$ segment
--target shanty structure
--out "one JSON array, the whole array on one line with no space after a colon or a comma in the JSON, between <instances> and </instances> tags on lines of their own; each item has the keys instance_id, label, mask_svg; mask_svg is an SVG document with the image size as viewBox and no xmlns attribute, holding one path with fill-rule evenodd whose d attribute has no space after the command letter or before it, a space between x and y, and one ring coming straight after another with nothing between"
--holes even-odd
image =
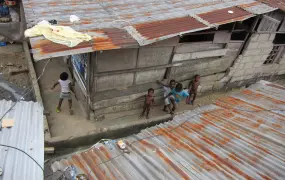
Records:
<instances>
[{"instance_id":1,"label":"shanty structure","mask_svg":"<svg viewBox=\"0 0 285 180\"><path fill-rule=\"evenodd\" d=\"M110 140L104 143L98 143L89 149L52 160L51 163L45 166L45 171L54 171L47 178L64 176L68 177L69 172L73 172L74 176L80 176L90 180L97 179L171 179L175 180L180 179L197 179L201 180L226 179L285 179L285 148L284 144L285 138L285 128L284 124L285 120L285 103L284 99L285 91L284 87L264 81L260 81L247 89L242 90L240 94L224 97L214 103L177 116L173 120L143 130L138 134L121 139L126 143L127 147L125 151L121 150L116 144L116 141Z\"/></svg>"},{"instance_id":2,"label":"shanty structure","mask_svg":"<svg viewBox=\"0 0 285 180\"><path fill-rule=\"evenodd\" d=\"M1 116L0 118L4 115L0 122L1 127L7 123L4 121L13 121L12 127L8 128L1 128L0 132L0 180L38 180L43 179L43 172L44 158L44 149L43 116L43 108L39 103L22 101L16 103L11 101L1 100L0 103L0 112ZM22 149L25 153L21 152Z\"/></svg>"},{"instance_id":3,"label":"shanty structure","mask_svg":"<svg viewBox=\"0 0 285 180\"><path fill-rule=\"evenodd\" d=\"M156 80L167 80L174 79L181 82L186 86L195 74L201 74L202 86L201 91L217 90L229 86L240 86L244 84L255 82L257 78L277 76L285 73L285 64L284 49L285 39L284 2L280 0L182 0L129 0L125 1L115 0L62 0L58 1L50 0L39 1L35 0L23 0L28 29L43 20L56 20L59 25L69 26L77 31L89 34L94 37L91 41L82 43L72 48L51 42L43 37L30 38L31 51L35 61L62 56L71 56L68 63L77 87L77 95L85 107L87 114L91 114L96 116L139 108L143 105L143 96L150 87L155 89L157 101L162 100L162 89L156 84ZM70 23L70 15L77 15L81 20L76 23Z\"/></svg>"}]
</instances>

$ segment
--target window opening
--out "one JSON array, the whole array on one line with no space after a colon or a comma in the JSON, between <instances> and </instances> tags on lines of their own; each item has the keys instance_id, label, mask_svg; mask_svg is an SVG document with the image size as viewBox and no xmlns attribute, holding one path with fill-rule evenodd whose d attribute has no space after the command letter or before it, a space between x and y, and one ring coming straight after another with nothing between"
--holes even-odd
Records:
<instances>
[{"instance_id":1,"label":"window opening","mask_svg":"<svg viewBox=\"0 0 285 180\"><path fill-rule=\"evenodd\" d=\"M265 60L263 64L272 64L277 62L280 56L279 56L283 49L283 46L274 46L271 51L266 60Z\"/></svg>"},{"instance_id":2,"label":"window opening","mask_svg":"<svg viewBox=\"0 0 285 180\"><path fill-rule=\"evenodd\" d=\"M273 41L274 44L285 44L285 33L281 33L283 34L276 34L275 39Z\"/></svg>"},{"instance_id":3,"label":"window opening","mask_svg":"<svg viewBox=\"0 0 285 180\"><path fill-rule=\"evenodd\" d=\"M179 42L181 43L190 42L206 42L213 41L215 33L211 33L209 34L204 34L188 35L184 35L181 37Z\"/></svg>"},{"instance_id":4,"label":"window opening","mask_svg":"<svg viewBox=\"0 0 285 180\"><path fill-rule=\"evenodd\" d=\"M247 33L248 32L243 31L241 32L233 32L231 35L231 40L236 40L241 41L245 40Z\"/></svg>"}]
</instances>

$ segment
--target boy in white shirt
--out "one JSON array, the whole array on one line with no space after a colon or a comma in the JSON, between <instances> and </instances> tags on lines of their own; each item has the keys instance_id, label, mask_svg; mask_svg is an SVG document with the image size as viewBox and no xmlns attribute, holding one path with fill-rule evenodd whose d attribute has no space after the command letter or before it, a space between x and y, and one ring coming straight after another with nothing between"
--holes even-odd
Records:
<instances>
[{"instance_id":1,"label":"boy in white shirt","mask_svg":"<svg viewBox=\"0 0 285 180\"><path fill-rule=\"evenodd\" d=\"M175 87L176 81L174 80L170 80L169 85L164 84L160 81L157 81L157 83L163 86L164 92L164 99L165 97L164 102L165 103L164 106L163 111L168 112L167 109L167 108L169 109L169 113L173 115L173 110L175 109L175 105L174 98L173 96L167 96L173 91L171 90ZM173 106L173 108L171 108L171 103Z\"/></svg>"},{"instance_id":2,"label":"boy in white shirt","mask_svg":"<svg viewBox=\"0 0 285 180\"><path fill-rule=\"evenodd\" d=\"M69 75L65 72L64 72L60 74L60 79L55 83L51 89L54 89L59 83L61 87L61 90L60 97L58 105L56 109L57 114L58 113L61 111L61 107L63 100L64 99L68 99L69 105L69 111L71 115L73 115L72 104L72 100L71 93L70 91L74 92L72 87L71 82L72 81L68 80Z\"/></svg>"}]
</instances>

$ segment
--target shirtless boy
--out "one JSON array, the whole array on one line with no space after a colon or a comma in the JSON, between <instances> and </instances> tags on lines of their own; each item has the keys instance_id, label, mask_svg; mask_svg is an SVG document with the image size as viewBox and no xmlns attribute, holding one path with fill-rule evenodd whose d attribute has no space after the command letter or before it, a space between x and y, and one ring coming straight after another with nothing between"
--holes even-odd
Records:
<instances>
[{"instance_id":1,"label":"shirtless boy","mask_svg":"<svg viewBox=\"0 0 285 180\"><path fill-rule=\"evenodd\" d=\"M190 82L188 88L189 96L186 100L186 104L190 104L194 105L194 101L195 101L197 95L197 91L200 84L200 75L195 75L193 80L191 81ZM193 99L191 100L192 95L193 95Z\"/></svg>"},{"instance_id":2,"label":"shirtless boy","mask_svg":"<svg viewBox=\"0 0 285 180\"><path fill-rule=\"evenodd\" d=\"M146 118L149 119L149 115L150 109L154 104L154 90L155 89L151 88L149 90L148 88L148 93L149 94L145 95L145 100L143 108L143 111L140 117L138 118L142 118L144 115L146 111Z\"/></svg>"}]
</instances>

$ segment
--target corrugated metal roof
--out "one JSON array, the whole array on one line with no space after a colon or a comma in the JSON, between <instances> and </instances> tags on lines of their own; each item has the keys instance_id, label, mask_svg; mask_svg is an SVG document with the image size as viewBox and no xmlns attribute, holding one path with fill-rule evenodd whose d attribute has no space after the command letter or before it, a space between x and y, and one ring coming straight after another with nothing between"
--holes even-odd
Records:
<instances>
[{"instance_id":1,"label":"corrugated metal roof","mask_svg":"<svg viewBox=\"0 0 285 180\"><path fill-rule=\"evenodd\" d=\"M88 30L88 34L100 34L101 36L97 38L93 38L93 40L88 42L84 42L74 47L70 48L64 45L54 43L42 37L37 37L30 40L32 48L33 57L37 60L42 59L53 57L63 56L73 54L84 53L103 50L112 49L117 49L126 47L130 48L131 47L138 47L137 41L132 38L126 31L120 29L116 29L112 29L92 30Z\"/></svg>"},{"instance_id":2,"label":"corrugated metal roof","mask_svg":"<svg viewBox=\"0 0 285 180\"><path fill-rule=\"evenodd\" d=\"M281 9L281 10L285 11L285 1L283 0L257 0L263 3L267 4L272 7Z\"/></svg>"},{"instance_id":3,"label":"corrugated metal roof","mask_svg":"<svg viewBox=\"0 0 285 180\"><path fill-rule=\"evenodd\" d=\"M15 123L13 127L9 128L3 128L0 132L0 144L2 144L10 146L15 147L24 151L32 157L43 167L44 161L44 149L43 116L43 109L41 105L37 103L33 102L26 102L22 101L17 103L11 111L5 115L4 119L12 119ZM0 167L3 171L2 177L0 174L0 180L38 180L43 179L43 174L42 170L35 162L22 152L13 149L0 146ZM10 101L2 100L0 103L0 114L1 116L12 106L14 102Z\"/></svg>"},{"instance_id":4,"label":"corrugated metal roof","mask_svg":"<svg viewBox=\"0 0 285 180\"><path fill-rule=\"evenodd\" d=\"M218 25L230 23L230 22L241 21L249 18L253 16L252 14L244 10L237 7L229 7L231 8L227 8L213 11L197 15L206 21L212 24Z\"/></svg>"},{"instance_id":5,"label":"corrugated metal roof","mask_svg":"<svg viewBox=\"0 0 285 180\"><path fill-rule=\"evenodd\" d=\"M127 146L129 153L123 153L112 140L107 143L98 143L88 150L69 155L52 161L51 169L63 169L67 166L73 165L78 174L86 174L91 179L195 179L211 180L230 179L285 179L285 112L280 110L285 108L285 88L265 81L260 82L243 91L239 94L222 98L213 104L196 109L177 116L171 121L154 126L141 131L139 134L130 136L123 139Z\"/></svg>"},{"instance_id":6,"label":"corrugated metal roof","mask_svg":"<svg viewBox=\"0 0 285 180\"><path fill-rule=\"evenodd\" d=\"M73 48L62 48L58 49L59 46L53 43L44 41L40 38L31 38L31 43L35 59L42 59L47 57L62 56L72 54L97 51L96 46L99 46L101 50L117 49L120 48L137 46L136 39L140 45L144 45L168 38L176 36L182 33L186 33L201 30L200 26L205 26L209 28L216 25L211 23L199 16L199 14L210 13L214 21L221 19L220 14L214 12L223 12L225 21L217 23L219 24L242 20L251 16L268 12L275 9L254 0L228 0L224 1L218 0L169 0L165 1L155 0L95 0L91 1L73 0L44 0L40 1L34 0L23 0L24 9L28 27L32 27L41 20L57 20L59 25L63 25L70 26L78 31L87 33L99 31L107 38L97 41L95 39L87 43L83 43ZM116 40L107 33L104 33L105 29L112 29L114 35L121 40L119 45L115 43ZM76 15L82 20L78 23L74 24L70 23L69 19L70 15ZM150 26L151 33L145 33L141 28ZM176 29L170 27L175 27L183 21L189 22L184 25ZM233 14L227 14L228 8L236 9ZM126 39L124 34L129 34ZM188 25L192 21L194 25Z\"/></svg>"},{"instance_id":7,"label":"corrugated metal roof","mask_svg":"<svg viewBox=\"0 0 285 180\"><path fill-rule=\"evenodd\" d=\"M181 33L179 34L187 33L199 30L208 29L209 27L200 22L193 18L188 16L189 17L184 17L180 18L170 19L162 21L159 21L148 23L139 24L135 26L135 31L140 35L134 37L139 43L140 44L149 44L149 40L153 40L153 42L154 42L158 41L162 36L164 40L167 36L169 36L173 37L173 34ZM130 34L134 34L132 31ZM142 41L147 41L146 43Z\"/></svg>"},{"instance_id":8,"label":"corrugated metal roof","mask_svg":"<svg viewBox=\"0 0 285 180\"><path fill-rule=\"evenodd\" d=\"M256 14L262 14L276 10L276 8L268 6L268 5L258 2L255 2L251 3L237 6L251 13Z\"/></svg>"}]
</instances>

